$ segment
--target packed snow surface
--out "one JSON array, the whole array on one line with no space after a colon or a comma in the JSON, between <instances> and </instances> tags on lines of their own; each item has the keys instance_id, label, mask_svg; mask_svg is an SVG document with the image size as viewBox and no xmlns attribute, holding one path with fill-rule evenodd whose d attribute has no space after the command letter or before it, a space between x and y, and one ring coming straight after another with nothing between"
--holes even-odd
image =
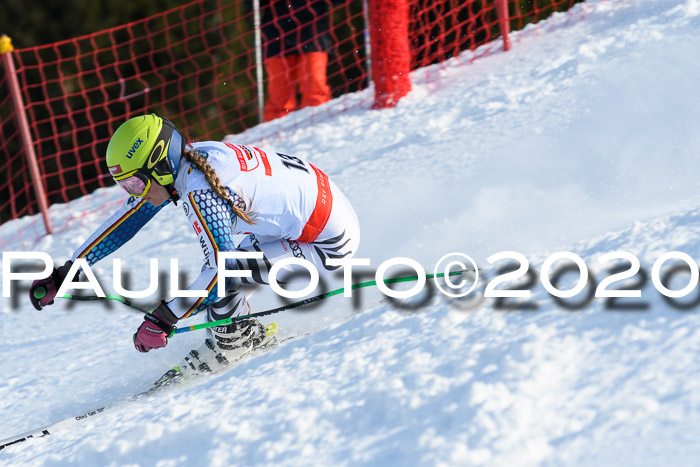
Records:
<instances>
[{"instance_id":1,"label":"packed snow surface","mask_svg":"<svg viewBox=\"0 0 700 467\"><path fill-rule=\"evenodd\" d=\"M546 292L535 274L526 310L497 310L496 298L451 300L436 291L422 293L420 306L404 310L374 289L356 291L354 300L335 295L313 309L275 314L281 339L295 337L225 373L150 398L120 404L78 425L0 451L0 464L289 465L694 465L700 457L700 323L696 309L697 287L673 307L641 273L623 284L642 290L642 297L612 302L597 297L579 311L565 308ZM596 284L610 274L610 264L598 261L603 254L623 250L635 255L650 278L655 260L673 250L700 258L700 186L697 159L700 148L700 8L699 0L590 1L513 35L514 48L471 61L469 53L412 75L413 91L393 109L371 110L372 90L344 96L328 104L329 119L308 119L317 109L305 109L273 125L289 124L277 139L269 139L266 124L226 139L300 155L327 172L357 209L363 230L359 257L370 258L374 267L399 255L419 261L429 273L442 255L459 251L474 258L487 282L504 263L489 264L487 257L504 250L523 253L537 272L551 252L568 250L581 256ZM203 330L175 336L166 349L139 355L130 340L142 317L122 306L61 301L37 313L23 296L16 301L2 298L0 320L0 438L5 438L117 402L143 390L203 340ZM177 258L193 279L200 269L201 254L184 216L171 206L114 256L124 259L135 281L146 280L147 258ZM103 209L40 241L33 248L64 262L107 214ZM56 220L80 218L85 201L50 208ZM117 187L91 194L92 208L124 197ZM280 303L273 294L262 291L251 300L256 312ZM0 235L13 251L13 234L27 219L2 225ZM106 288L111 282L111 260L94 268ZM680 290L689 279L681 272L669 286ZM574 287L576 273L561 279L560 289ZM568 302L584 300L584 292Z\"/></svg>"}]
</instances>

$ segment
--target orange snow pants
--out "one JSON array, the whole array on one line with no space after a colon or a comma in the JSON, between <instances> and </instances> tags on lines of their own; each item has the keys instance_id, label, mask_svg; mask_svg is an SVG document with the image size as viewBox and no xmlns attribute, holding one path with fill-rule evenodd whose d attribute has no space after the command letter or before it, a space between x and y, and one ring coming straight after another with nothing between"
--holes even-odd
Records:
<instances>
[{"instance_id":1,"label":"orange snow pants","mask_svg":"<svg viewBox=\"0 0 700 467\"><path fill-rule=\"evenodd\" d=\"M273 57L266 59L264 63L268 78L267 92L268 96L264 111L264 121L269 121L283 116L292 111L308 106L317 106L330 100L330 90L326 78L326 70L328 55L324 52L313 52L305 54ZM301 95L301 105L297 105L297 84Z\"/></svg>"}]
</instances>

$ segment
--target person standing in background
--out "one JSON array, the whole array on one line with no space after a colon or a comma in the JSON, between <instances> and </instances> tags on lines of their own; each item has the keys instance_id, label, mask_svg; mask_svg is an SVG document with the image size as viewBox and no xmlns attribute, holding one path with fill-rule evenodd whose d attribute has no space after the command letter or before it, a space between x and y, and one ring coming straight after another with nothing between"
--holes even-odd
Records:
<instances>
[{"instance_id":1,"label":"person standing in background","mask_svg":"<svg viewBox=\"0 0 700 467\"><path fill-rule=\"evenodd\" d=\"M268 76L267 97L263 117L264 121L269 121L283 116L292 111L309 106L316 106L329 101L331 97L326 75L328 52L332 45L330 34L330 3L326 0L260 0L261 20L264 54L264 66ZM246 6L253 11L253 0L246 0ZM301 94L301 102L297 102L297 93Z\"/></svg>"}]
</instances>

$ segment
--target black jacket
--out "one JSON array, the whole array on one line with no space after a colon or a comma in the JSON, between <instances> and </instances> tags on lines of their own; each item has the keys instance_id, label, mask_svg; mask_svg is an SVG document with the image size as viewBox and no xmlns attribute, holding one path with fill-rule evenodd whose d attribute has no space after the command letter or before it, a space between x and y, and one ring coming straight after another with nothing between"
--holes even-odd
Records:
<instances>
[{"instance_id":1,"label":"black jacket","mask_svg":"<svg viewBox=\"0 0 700 467\"><path fill-rule=\"evenodd\" d=\"M327 53L333 44L330 35L330 21L329 17L330 5L330 0L260 0L261 18L261 26L264 45L264 52L265 58L283 55L291 55L322 51ZM252 12L253 8L253 0L245 0L246 5Z\"/></svg>"}]
</instances>

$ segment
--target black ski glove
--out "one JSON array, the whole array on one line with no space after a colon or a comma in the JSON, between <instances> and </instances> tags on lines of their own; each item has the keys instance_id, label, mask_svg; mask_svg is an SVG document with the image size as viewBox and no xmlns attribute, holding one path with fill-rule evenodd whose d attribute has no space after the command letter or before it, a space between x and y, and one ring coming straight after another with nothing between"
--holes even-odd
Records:
<instances>
[{"instance_id":1,"label":"black ski glove","mask_svg":"<svg viewBox=\"0 0 700 467\"><path fill-rule=\"evenodd\" d=\"M45 306L52 304L59 288L65 280L68 272L73 262L69 260L62 266L58 268L54 268L50 276L43 279L35 280L29 290L30 300L35 309L40 310Z\"/></svg>"}]
</instances>

